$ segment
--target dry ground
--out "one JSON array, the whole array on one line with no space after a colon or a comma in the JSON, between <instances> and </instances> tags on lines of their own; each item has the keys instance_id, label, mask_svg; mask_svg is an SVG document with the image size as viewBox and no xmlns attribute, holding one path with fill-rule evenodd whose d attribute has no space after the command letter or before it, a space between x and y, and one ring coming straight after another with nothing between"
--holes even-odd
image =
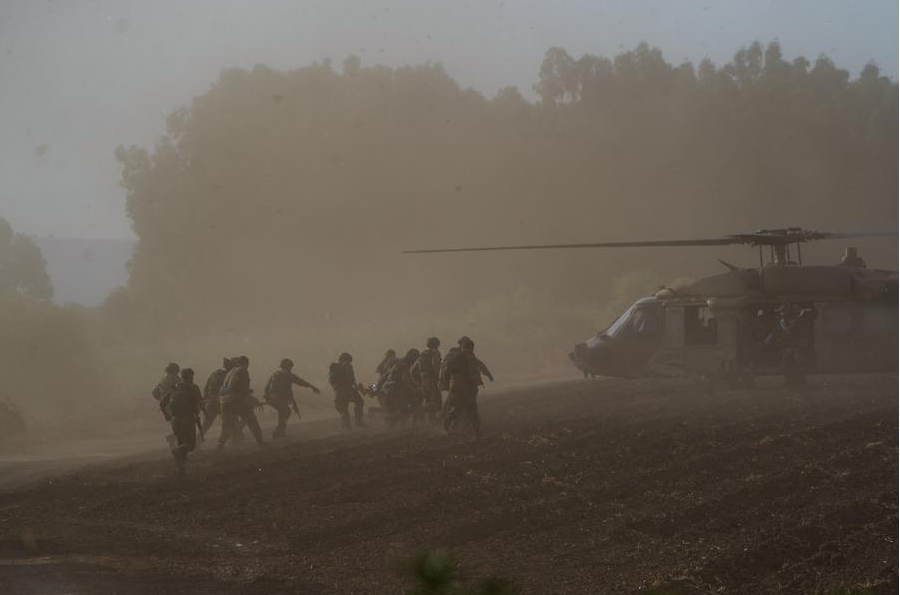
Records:
<instances>
[{"instance_id":1,"label":"dry ground","mask_svg":"<svg viewBox=\"0 0 900 595\"><path fill-rule=\"evenodd\" d=\"M263 453L248 446L218 457L205 448L192 456L188 479L176 480L171 459L162 451L131 460L96 465L0 493L0 592L17 594L286 593L400 593L410 584L398 568L415 553L429 547L449 547L469 577L504 576L514 580L523 593L677 593L854 592L897 593L898 380L896 376L817 377L806 391L787 391L774 384L754 390L706 393L687 383L667 381L580 381L529 388L481 399L487 435L478 442L421 430L336 434L336 421L292 426L293 440Z\"/></svg>"}]
</instances>

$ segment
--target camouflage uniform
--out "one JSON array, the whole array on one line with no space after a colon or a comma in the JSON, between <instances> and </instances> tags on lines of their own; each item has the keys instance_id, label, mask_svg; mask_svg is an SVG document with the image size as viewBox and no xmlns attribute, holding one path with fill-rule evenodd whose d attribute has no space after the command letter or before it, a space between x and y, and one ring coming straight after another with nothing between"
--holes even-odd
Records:
<instances>
[{"instance_id":1,"label":"camouflage uniform","mask_svg":"<svg viewBox=\"0 0 900 595\"><path fill-rule=\"evenodd\" d=\"M260 426L253 410L253 400L251 395L249 374L246 364L239 364L229 372L224 381L220 396L222 423L222 430L218 440L218 450L223 449L226 442L237 432L239 420L243 421L251 430L259 446L264 446Z\"/></svg>"},{"instance_id":2,"label":"camouflage uniform","mask_svg":"<svg viewBox=\"0 0 900 595\"><path fill-rule=\"evenodd\" d=\"M444 425L445 430L451 431L460 419L468 419L475 433L476 437L480 437L480 430L481 424L477 404L477 397L481 371L478 361L473 352L464 348L453 356L447 366L447 373L449 377L449 393L447 403L447 414Z\"/></svg>"},{"instance_id":3,"label":"camouflage uniform","mask_svg":"<svg viewBox=\"0 0 900 595\"><path fill-rule=\"evenodd\" d=\"M184 473L184 466L187 460L187 454L196 448L197 437L196 432L200 423L199 415L203 399L199 387L192 382L185 380L178 387L163 398L167 408L171 413L171 428L176 439L172 451L180 475Z\"/></svg>"},{"instance_id":4,"label":"camouflage uniform","mask_svg":"<svg viewBox=\"0 0 900 595\"><path fill-rule=\"evenodd\" d=\"M357 427L364 427L363 416L363 402L356 385L355 373L351 361L339 361L331 364L329 368L329 383L335 391L335 409L340 413L344 429L350 429L349 403L354 403L354 417Z\"/></svg>"},{"instance_id":5,"label":"camouflage uniform","mask_svg":"<svg viewBox=\"0 0 900 595\"><path fill-rule=\"evenodd\" d=\"M442 410L443 402L442 393L439 387L439 379L442 366L441 355L439 349L426 348L420 355L413 366L412 373L415 378L419 379L421 390L429 416L432 422L436 420L436 414Z\"/></svg>"},{"instance_id":6,"label":"camouflage uniform","mask_svg":"<svg viewBox=\"0 0 900 595\"><path fill-rule=\"evenodd\" d=\"M494 381L494 377L486 365L478 358L473 355L475 363L478 378L477 385L479 387L484 386L483 376L487 377L492 383ZM477 388L476 391L477 394Z\"/></svg>"},{"instance_id":7,"label":"camouflage uniform","mask_svg":"<svg viewBox=\"0 0 900 595\"><path fill-rule=\"evenodd\" d=\"M780 317L775 329L767 340L777 345L781 350L781 365L785 378L786 384L790 386L803 386L807 382L803 369L814 361L813 347L810 343L811 327L816 317L816 309L805 309L792 305L783 305L780 309Z\"/></svg>"},{"instance_id":8,"label":"camouflage uniform","mask_svg":"<svg viewBox=\"0 0 900 595\"><path fill-rule=\"evenodd\" d=\"M266 402L278 412L278 422L273 434L273 438L280 438L285 436L286 425L291 413L291 408L298 410L297 404L293 394L292 386L295 384L299 386L309 388L318 394L319 390L316 387L289 371L280 368L271 375L266 385L264 395Z\"/></svg>"},{"instance_id":9,"label":"camouflage uniform","mask_svg":"<svg viewBox=\"0 0 900 595\"><path fill-rule=\"evenodd\" d=\"M411 370L416 361L411 358L404 358L399 360L388 370L382 387L385 395L387 414L386 420L389 427L393 427L398 422L406 419L417 412L421 403L421 394L416 384Z\"/></svg>"},{"instance_id":10,"label":"camouflage uniform","mask_svg":"<svg viewBox=\"0 0 900 595\"><path fill-rule=\"evenodd\" d=\"M460 349L459 347L452 347L448 352L446 357L441 362L440 370L438 378L438 386L440 390L449 390L450 386L450 375L447 369L448 362L452 361L455 356L459 353Z\"/></svg>"},{"instance_id":11,"label":"camouflage uniform","mask_svg":"<svg viewBox=\"0 0 900 595\"><path fill-rule=\"evenodd\" d=\"M168 408L169 396L182 385L182 381L177 372L173 373L167 373L159 382L152 392L153 398L158 402L163 413L167 421L171 419L171 413Z\"/></svg>"},{"instance_id":12,"label":"camouflage uniform","mask_svg":"<svg viewBox=\"0 0 900 595\"><path fill-rule=\"evenodd\" d=\"M219 395L229 370L223 367L212 372L208 378L203 391L203 403L202 407L203 415L203 432L208 431L220 413L220 406Z\"/></svg>"},{"instance_id":13,"label":"camouflage uniform","mask_svg":"<svg viewBox=\"0 0 900 595\"><path fill-rule=\"evenodd\" d=\"M388 350L381 362L377 365L376 370L379 379L383 378L394 364L398 362L400 358L398 358L394 350Z\"/></svg>"}]
</instances>

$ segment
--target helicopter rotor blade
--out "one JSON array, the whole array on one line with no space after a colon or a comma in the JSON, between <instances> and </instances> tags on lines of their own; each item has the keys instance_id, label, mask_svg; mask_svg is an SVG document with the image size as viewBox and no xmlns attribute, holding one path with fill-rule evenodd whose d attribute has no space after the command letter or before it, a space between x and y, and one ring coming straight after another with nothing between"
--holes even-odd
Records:
<instances>
[{"instance_id":1,"label":"helicopter rotor blade","mask_svg":"<svg viewBox=\"0 0 900 595\"><path fill-rule=\"evenodd\" d=\"M887 237L897 237L900 232L896 231L868 232L819 232L811 231L811 239L843 239L864 238Z\"/></svg>"},{"instance_id":2,"label":"helicopter rotor blade","mask_svg":"<svg viewBox=\"0 0 900 595\"><path fill-rule=\"evenodd\" d=\"M842 233L807 231L797 228L775 230L761 230L755 233L739 234L718 238L678 240L606 242L528 245L520 245L476 247L405 250L406 254L425 253L473 252L492 251L567 249L598 248L659 247L722 246L740 244L755 246L773 246L827 239L842 239L897 236L899 232L862 232Z\"/></svg>"},{"instance_id":3,"label":"helicopter rotor blade","mask_svg":"<svg viewBox=\"0 0 900 595\"><path fill-rule=\"evenodd\" d=\"M675 240L587 243L530 245L521 245L463 248L430 249L410 250L403 251L403 253L428 253L461 252L493 251L559 249L604 248L637 247L719 246L744 243L742 239L726 238L717 238L713 239Z\"/></svg>"}]
</instances>

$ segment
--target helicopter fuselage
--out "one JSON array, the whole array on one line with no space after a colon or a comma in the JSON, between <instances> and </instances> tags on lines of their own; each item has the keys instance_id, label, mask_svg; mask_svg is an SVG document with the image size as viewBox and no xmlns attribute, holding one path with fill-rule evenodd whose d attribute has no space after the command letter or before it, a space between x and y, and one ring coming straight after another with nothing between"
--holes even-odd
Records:
<instances>
[{"instance_id":1,"label":"helicopter fuselage","mask_svg":"<svg viewBox=\"0 0 900 595\"><path fill-rule=\"evenodd\" d=\"M786 347L777 332L785 306L807 313L804 322L793 334L792 353L800 354L795 364L806 373L874 372L897 371L898 311L896 272L829 266L775 266L761 269L737 269L678 288L661 290L654 296L638 300L610 326L574 348L568 357L585 376L677 376L684 375L725 376L745 374L766 375L783 373Z\"/></svg>"}]
</instances>

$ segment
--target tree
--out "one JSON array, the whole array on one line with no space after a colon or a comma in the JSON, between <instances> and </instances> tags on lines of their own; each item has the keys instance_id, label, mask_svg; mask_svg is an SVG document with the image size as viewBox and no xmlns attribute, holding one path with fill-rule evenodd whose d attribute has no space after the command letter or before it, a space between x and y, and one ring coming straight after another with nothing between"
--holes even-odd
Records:
<instances>
[{"instance_id":1,"label":"tree","mask_svg":"<svg viewBox=\"0 0 900 595\"><path fill-rule=\"evenodd\" d=\"M541 98L543 103L548 106L567 101L574 101L578 99L580 91L580 82L575 61L562 47L551 47L546 53L539 72L539 81L534 88Z\"/></svg>"},{"instance_id":2,"label":"tree","mask_svg":"<svg viewBox=\"0 0 900 595\"><path fill-rule=\"evenodd\" d=\"M46 263L39 248L32 239L24 235L15 233L9 223L4 219L0 217L0 296L15 294L38 300L50 300L54 294L51 282L46 270Z\"/></svg>"}]
</instances>

